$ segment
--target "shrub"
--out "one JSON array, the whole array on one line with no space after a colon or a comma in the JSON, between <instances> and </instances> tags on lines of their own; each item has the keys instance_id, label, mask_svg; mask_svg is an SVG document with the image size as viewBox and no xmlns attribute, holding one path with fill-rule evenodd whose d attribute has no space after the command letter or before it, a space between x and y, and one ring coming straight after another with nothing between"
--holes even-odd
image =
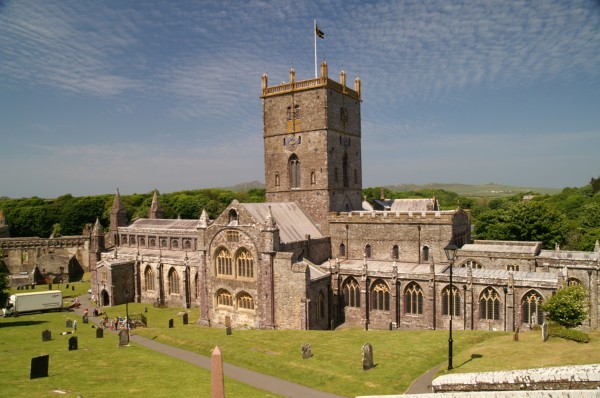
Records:
<instances>
[{"instance_id":1,"label":"shrub","mask_svg":"<svg viewBox=\"0 0 600 398\"><path fill-rule=\"evenodd\" d=\"M564 287L560 289L542 305L542 310L548 312L547 318L559 324L569 328L575 327L581 325L583 320L587 317L588 310L587 291L580 285Z\"/></svg>"},{"instance_id":2,"label":"shrub","mask_svg":"<svg viewBox=\"0 0 600 398\"><path fill-rule=\"evenodd\" d=\"M563 326L556 324L549 324L548 332L550 337L556 337L574 341L582 343L589 343L589 335L579 330L573 329L569 329Z\"/></svg>"}]
</instances>

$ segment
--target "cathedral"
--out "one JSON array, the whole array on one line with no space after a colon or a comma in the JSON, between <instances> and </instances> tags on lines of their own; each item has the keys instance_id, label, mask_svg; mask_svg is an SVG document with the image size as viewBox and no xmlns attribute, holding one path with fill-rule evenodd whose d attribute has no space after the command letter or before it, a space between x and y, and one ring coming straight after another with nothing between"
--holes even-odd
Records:
<instances>
[{"instance_id":1,"label":"cathedral","mask_svg":"<svg viewBox=\"0 0 600 398\"><path fill-rule=\"evenodd\" d=\"M293 68L288 82L270 86L267 75L262 76L262 102L266 203L240 203L234 200L214 221L203 211L198 219L164 219L157 191L147 217L126 224L126 210L117 191L111 212L108 235L97 221L89 237L89 260L93 292L104 307L130 302L198 309L202 326L225 326L226 319L232 326L265 329L332 329L341 325L379 329L449 329L476 329L512 331L523 325L541 324L545 318L540 305L564 285L581 284L589 291L590 314L584 325L598 330L600 244L591 253L541 249L542 242L472 241L470 214L464 209L440 210L436 199L387 200L383 197L373 204L362 201L361 128L361 81L357 78L349 88L343 70L338 81L329 78L327 63L321 63L320 77L296 81ZM452 248L450 260L444 251Z\"/></svg>"}]
</instances>

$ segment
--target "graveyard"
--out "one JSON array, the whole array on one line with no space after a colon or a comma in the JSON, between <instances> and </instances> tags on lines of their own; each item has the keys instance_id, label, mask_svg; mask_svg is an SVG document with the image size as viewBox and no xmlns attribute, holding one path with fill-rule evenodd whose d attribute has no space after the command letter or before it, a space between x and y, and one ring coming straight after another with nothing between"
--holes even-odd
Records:
<instances>
[{"instance_id":1,"label":"graveyard","mask_svg":"<svg viewBox=\"0 0 600 398\"><path fill-rule=\"evenodd\" d=\"M204 327L196 325L199 313L197 309L156 308L147 304L129 303L126 309L124 305L104 308L107 318L144 313L148 326L133 329L133 334L208 356L217 345L226 362L342 396L401 393L405 391L413 380L428 370L444 363L447 358L447 331L411 331L367 330L350 328L333 331L261 330L240 328ZM55 312L0 319L0 353L5 364L1 369L0 388L8 396L82 396L86 397L127 394L159 397L175 392L182 396L207 396L210 391L210 371L153 351L132 342L128 343L108 327L100 336L95 322L84 323L80 312ZM544 343L538 330L522 332L518 342L513 341L513 333L455 330L455 353L453 373L532 368L600 362L600 334L592 331L589 343L585 344L553 338ZM258 390L225 377L226 396L275 397L272 393ZM31 358L48 355L48 376L30 379ZM60 287L66 294L85 294L85 283L75 288ZM363 347L369 344L372 363L365 367ZM73 332L73 321L78 321L77 332ZM447 373L443 365L438 374Z\"/></svg>"}]
</instances>

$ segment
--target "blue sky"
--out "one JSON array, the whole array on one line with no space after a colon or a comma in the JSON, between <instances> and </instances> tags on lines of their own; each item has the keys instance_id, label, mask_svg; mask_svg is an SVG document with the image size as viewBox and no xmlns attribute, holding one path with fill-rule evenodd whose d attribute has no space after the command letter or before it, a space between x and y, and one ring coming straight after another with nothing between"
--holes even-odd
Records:
<instances>
[{"instance_id":1,"label":"blue sky","mask_svg":"<svg viewBox=\"0 0 600 398\"><path fill-rule=\"evenodd\" d=\"M492 182L514 185L548 187L582 186L600 174L600 2L591 0L544 1L457 1L425 0L403 1L136 1L0 0L0 197L53 197L68 193L78 196L114 192L117 187L125 194L225 186L253 180L264 181L262 143L261 74L267 73L271 84L289 80L289 68L295 68L298 81L314 76L313 18L326 36L318 42L318 58L328 60L330 77L337 79L343 68L352 82L357 75L362 80L363 186L437 182L478 184Z\"/></svg>"}]
</instances>

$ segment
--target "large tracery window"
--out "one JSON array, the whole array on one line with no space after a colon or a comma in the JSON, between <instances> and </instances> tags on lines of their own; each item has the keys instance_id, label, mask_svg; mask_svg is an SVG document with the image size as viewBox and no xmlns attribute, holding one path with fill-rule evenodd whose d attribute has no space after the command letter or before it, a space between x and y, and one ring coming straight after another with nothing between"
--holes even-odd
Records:
<instances>
[{"instance_id":1,"label":"large tracery window","mask_svg":"<svg viewBox=\"0 0 600 398\"><path fill-rule=\"evenodd\" d=\"M178 294L180 293L179 282L179 277L177 271L173 268L171 268L168 274L169 286L169 293L172 294Z\"/></svg>"},{"instance_id":2,"label":"large tracery window","mask_svg":"<svg viewBox=\"0 0 600 398\"><path fill-rule=\"evenodd\" d=\"M500 320L500 297L497 291L491 287L488 287L481 293L480 298L480 319L487 320Z\"/></svg>"},{"instance_id":3,"label":"large tracery window","mask_svg":"<svg viewBox=\"0 0 600 398\"><path fill-rule=\"evenodd\" d=\"M154 291L155 281L155 276L154 272L150 266L147 266L144 273L145 284L144 285L146 291L150 290Z\"/></svg>"},{"instance_id":4,"label":"large tracery window","mask_svg":"<svg viewBox=\"0 0 600 398\"><path fill-rule=\"evenodd\" d=\"M218 252L216 256L216 271L217 275L225 275L229 276L233 275L232 260L230 252L226 248L221 248Z\"/></svg>"},{"instance_id":5,"label":"large tracery window","mask_svg":"<svg viewBox=\"0 0 600 398\"><path fill-rule=\"evenodd\" d=\"M237 276L244 278L254 278L253 267L253 258L250 252L245 249L241 249L238 254L236 259L237 269Z\"/></svg>"},{"instance_id":6,"label":"large tracery window","mask_svg":"<svg viewBox=\"0 0 600 398\"><path fill-rule=\"evenodd\" d=\"M530 291L523 297L522 302L522 323L539 324L543 324L544 320L543 312L541 308L543 301L541 295L534 291Z\"/></svg>"},{"instance_id":7,"label":"large tracery window","mask_svg":"<svg viewBox=\"0 0 600 398\"><path fill-rule=\"evenodd\" d=\"M344 283L343 288L344 304L349 307L360 307L360 286L354 278L350 278Z\"/></svg>"},{"instance_id":8,"label":"large tracery window","mask_svg":"<svg viewBox=\"0 0 600 398\"><path fill-rule=\"evenodd\" d=\"M245 292L240 292L237 296L237 307L241 309L254 310L254 304L253 299L251 295Z\"/></svg>"},{"instance_id":9,"label":"large tracery window","mask_svg":"<svg viewBox=\"0 0 600 398\"><path fill-rule=\"evenodd\" d=\"M450 286L444 288L442 292L442 315L447 315L460 316L461 312L461 297L459 291L459 289L454 286L452 288L452 294L450 291Z\"/></svg>"},{"instance_id":10,"label":"large tracery window","mask_svg":"<svg viewBox=\"0 0 600 398\"><path fill-rule=\"evenodd\" d=\"M233 305L233 297L231 293L224 289L219 289L216 294L217 298L217 305L219 306L223 306L232 307Z\"/></svg>"},{"instance_id":11,"label":"large tracery window","mask_svg":"<svg viewBox=\"0 0 600 398\"><path fill-rule=\"evenodd\" d=\"M289 159L289 164L288 162L289 169L290 188L300 188L300 161L296 155L292 155Z\"/></svg>"},{"instance_id":12,"label":"large tracery window","mask_svg":"<svg viewBox=\"0 0 600 398\"><path fill-rule=\"evenodd\" d=\"M372 286L371 291L371 310L384 310L389 311L389 289L386 283L381 280L377 280Z\"/></svg>"},{"instance_id":13,"label":"large tracery window","mask_svg":"<svg viewBox=\"0 0 600 398\"><path fill-rule=\"evenodd\" d=\"M407 314L412 314L414 315L423 314L423 310L424 296L422 288L416 282L412 282L408 284L404 294L405 312Z\"/></svg>"}]
</instances>

